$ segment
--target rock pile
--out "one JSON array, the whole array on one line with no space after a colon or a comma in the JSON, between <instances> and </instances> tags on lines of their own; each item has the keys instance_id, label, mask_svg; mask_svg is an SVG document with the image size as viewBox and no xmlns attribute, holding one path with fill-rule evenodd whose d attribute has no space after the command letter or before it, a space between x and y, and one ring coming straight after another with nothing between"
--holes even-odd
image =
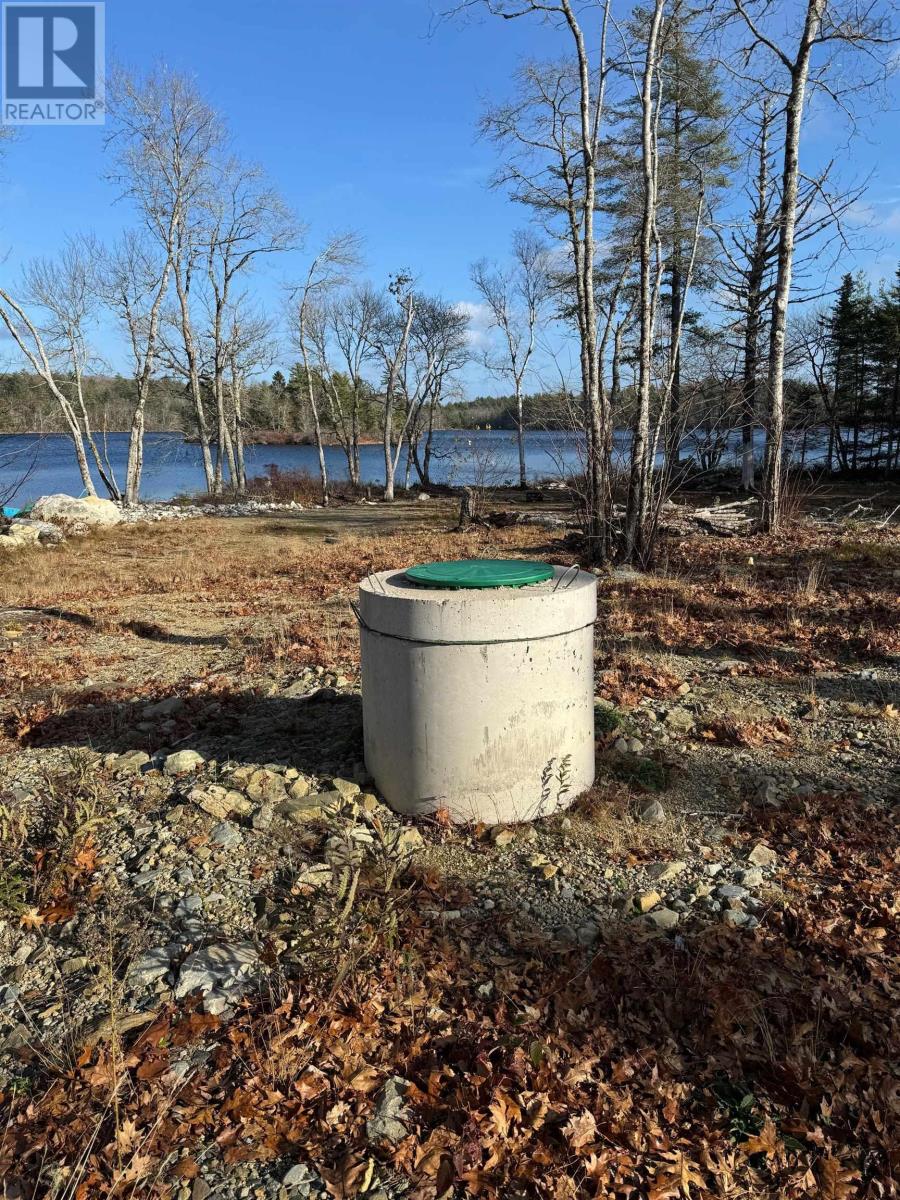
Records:
<instances>
[{"instance_id":1,"label":"rock pile","mask_svg":"<svg viewBox=\"0 0 900 1200\"><path fill-rule=\"evenodd\" d=\"M159 503L149 502L121 509L121 520L126 523L155 522L173 520L179 521L203 517L249 517L303 511L303 506L295 501L280 503L246 499L227 503Z\"/></svg>"},{"instance_id":2,"label":"rock pile","mask_svg":"<svg viewBox=\"0 0 900 1200\"><path fill-rule=\"evenodd\" d=\"M43 496L34 505L29 516L13 518L5 530L0 530L0 552L18 550L28 547L56 545L64 541L66 536L81 535L93 528L108 527L118 524L153 523L163 521L181 521L204 517L250 517L289 512L303 511L303 506L294 501L283 503L250 500L212 504L145 503L127 507L111 500L97 497L78 498L62 494Z\"/></svg>"}]
</instances>

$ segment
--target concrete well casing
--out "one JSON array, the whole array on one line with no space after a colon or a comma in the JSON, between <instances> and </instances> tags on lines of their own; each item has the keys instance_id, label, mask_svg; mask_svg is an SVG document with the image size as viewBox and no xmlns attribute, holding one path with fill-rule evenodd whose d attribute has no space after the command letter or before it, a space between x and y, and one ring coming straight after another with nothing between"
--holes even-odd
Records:
<instances>
[{"instance_id":1,"label":"concrete well casing","mask_svg":"<svg viewBox=\"0 0 900 1200\"><path fill-rule=\"evenodd\" d=\"M370 575L359 586L363 718L366 766L386 800L398 812L419 816L445 807L454 821L481 821L492 824L530 820L566 808L594 780L593 627L596 616L596 579L590 573L556 567L553 580L520 588L438 589L416 586L400 570Z\"/></svg>"}]
</instances>

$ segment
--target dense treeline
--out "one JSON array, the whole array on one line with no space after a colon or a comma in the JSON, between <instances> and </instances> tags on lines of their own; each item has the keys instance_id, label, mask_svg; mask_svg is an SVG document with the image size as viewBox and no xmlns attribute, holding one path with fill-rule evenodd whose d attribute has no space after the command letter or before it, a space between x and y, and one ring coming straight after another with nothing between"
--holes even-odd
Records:
<instances>
[{"instance_id":1,"label":"dense treeline","mask_svg":"<svg viewBox=\"0 0 900 1200\"><path fill-rule=\"evenodd\" d=\"M871 468L893 469L900 464L900 267L891 287L882 285L875 294L862 276L844 275L834 309L817 317L819 339L802 343L820 389L820 397L829 428L829 462L845 472Z\"/></svg>"},{"instance_id":2,"label":"dense treeline","mask_svg":"<svg viewBox=\"0 0 900 1200\"><path fill-rule=\"evenodd\" d=\"M847 473L900 468L900 267L893 282L873 289L862 275L844 275L833 307L799 316L791 325L790 374L785 380L785 425L794 462ZM734 435L743 395L739 371L699 374L698 362L708 359L711 347L725 360L728 354L728 330L712 328L695 318L684 345L685 382L681 390L680 461L706 471L732 465L738 448ZM243 399L247 441L261 436L315 442L314 406L319 412L321 437L329 444L340 443L353 390L349 374L334 370L328 380L321 369L306 370L299 361L285 374L277 369L270 379L248 383ZM564 391L512 394L442 402L433 414L433 429L520 429L571 430L582 428L586 419L581 399ZM23 371L0 374L0 432L67 432L59 407L39 376ZM91 425L96 432L127 430L131 415L128 378L118 375L84 375L79 383ZM177 376L162 375L150 381L147 429L194 434L194 420L187 388ZM356 430L360 439L371 441L381 435L382 411L377 387L361 380ZM626 429L634 419L638 398L633 383L621 387L617 409L619 423ZM64 391L75 391L75 381L59 373L56 381Z\"/></svg>"},{"instance_id":3,"label":"dense treeline","mask_svg":"<svg viewBox=\"0 0 900 1200\"><path fill-rule=\"evenodd\" d=\"M516 395L502 396L480 396L468 401L454 401L443 406L442 417L444 427L467 429L488 428L514 431L520 426ZM522 419L527 428L557 430L569 430L583 423L583 414L576 398L563 393L540 392L523 396Z\"/></svg>"},{"instance_id":4,"label":"dense treeline","mask_svg":"<svg viewBox=\"0 0 900 1200\"><path fill-rule=\"evenodd\" d=\"M65 420L55 399L39 376L23 371L0 374L0 431L7 433L45 433L68 432ZM131 409L128 380L118 375L87 375L82 380L83 394L93 428L98 431L128 430L131 420ZM161 430L178 430L184 427L186 417L183 390L177 380L167 377L159 377L152 380L150 386L151 428ZM73 388L73 381L60 374L57 381L66 392Z\"/></svg>"}]
</instances>

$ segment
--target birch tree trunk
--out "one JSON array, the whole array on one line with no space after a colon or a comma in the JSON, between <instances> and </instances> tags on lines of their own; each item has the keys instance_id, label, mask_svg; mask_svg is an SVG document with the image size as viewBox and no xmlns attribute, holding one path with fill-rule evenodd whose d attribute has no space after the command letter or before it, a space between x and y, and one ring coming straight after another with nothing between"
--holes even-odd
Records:
<instances>
[{"instance_id":1,"label":"birch tree trunk","mask_svg":"<svg viewBox=\"0 0 900 1200\"><path fill-rule=\"evenodd\" d=\"M769 179L768 174L768 133L770 121L770 101L766 96L763 106L760 128L760 141L754 218L755 234L747 278L747 285L742 392L743 413L742 418L742 487L749 492L755 485L755 456L754 437L759 404L759 342L767 252Z\"/></svg>"},{"instance_id":2,"label":"birch tree trunk","mask_svg":"<svg viewBox=\"0 0 900 1200\"><path fill-rule=\"evenodd\" d=\"M534 91L525 90L525 113L529 108L543 110L544 126L536 135L526 116L511 119L505 107L483 123L497 138L513 147L509 178L515 181L515 194L545 218L548 208L564 221L575 274L575 317L578 331L582 403L579 425L584 428L586 445L585 528L593 561L601 561L608 555L610 529L611 423L608 395L603 386L597 327L595 215L597 208L597 155L604 112L606 82L611 65L607 60L607 35L611 17L611 0L597 0L602 12L599 31L599 45L593 65L579 17L582 11L590 14L591 5L574 5L572 0L529 0L506 4L493 0L483 0L490 12L509 20L530 14L550 21L558 13L572 37L577 81L575 128L570 138L565 106L556 89L556 66L549 73L549 88L534 70ZM532 177L520 170L519 156L546 151L554 162L548 173L540 160ZM592 19L589 36L593 39L596 30ZM547 187L548 177L557 185Z\"/></svg>"},{"instance_id":3,"label":"birch tree trunk","mask_svg":"<svg viewBox=\"0 0 900 1200\"><path fill-rule=\"evenodd\" d=\"M90 420L83 394L83 375L77 364L73 372L74 376L75 387L84 439L90 450L96 468L101 479L111 498L115 500L121 500L122 496L108 459L101 455L92 431Z\"/></svg>"},{"instance_id":4,"label":"birch tree trunk","mask_svg":"<svg viewBox=\"0 0 900 1200\"><path fill-rule=\"evenodd\" d=\"M235 463L235 477L237 489L240 495L245 495L247 486L244 445L242 399L242 386L238 374L233 372L232 387L233 429L232 439Z\"/></svg>"},{"instance_id":5,"label":"birch tree trunk","mask_svg":"<svg viewBox=\"0 0 900 1200\"><path fill-rule=\"evenodd\" d=\"M129 506L136 504L139 500L143 463L145 424L145 412L154 365L162 304L168 288L172 260L168 257L150 311L143 351L143 357L137 382L137 397L131 426L124 501Z\"/></svg>"},{"instance_id":6,"label":"birch tree trunk","mask_svg":"<svg viewBox=\"0 0 900 1200\"><path fill-rule=\"evenodd\" d=\"M306 346L304 321L301 316L299 331L299 340L307 386L307 396L313 421L320 476L322 506L327 507L329 503L329 486L326 461L325 457L319 408L315 393L315 387L309 364L308 352Z\"/></svg>"},{"instance_id":7,"label":"birch tree trunk","mask_svg":"<svg viewBox=\"0 0 900 1200\"><path fill-rule=\"evenodd\" d=\"M527 486L526 463L524 432L524 411L521 384L517 382L516 390L517 432L519 467L519 487L524 490Z\"/></svg>"},{"instance_id":8,"label":"birch tree trunk","mask_svg":"<svg viewBox=\"0 0 900 1200\"><path fill-rule=\"evenodd\" d=\"M430 487L431 483L430 472L430 467L433 450L434 420L435 409L433 405L429 411L429 418L423 457L422 472L422 478L423 486Z\"/></svg>"},{"instance_id":9,"label":"birch tree trunk","mask_svg":"<svg viewBox=\"0 0 900 1200\"><path fill-rule=\"evenodd\" d=\"M410 293L403 302L404 312L404 320L400 340L395 354L389 358L385 394L383 441L385 472L384 500L391 503L395 497L395 471L403 439L401 433L395 455L393 443L393 420L395 393L401 367L406 355L414 314L414 298Z\"/></svg>"},{"instance_id":10,"label":"birch tree trunk","mask_svg":"<svg viewBox=\"0 0 900 1200\"><path fill-rule=\"evenodd\" d=\"M790 86L785 111L785 133L776 282L770 335L768 380L769 402L761 524L764 531L778 531L782 521L784 418L784 374L787 316L791 290L799 179L799 147L806 87L812 47L819 31L826 0L808 0L803 30L796 57L790 65Z\"/></svg>"},{"instance_id":11,"label":"birch tree trunk","mask_svg":"<svg viewBox=\"0 0 900 1200\"><path fill-rule=\"evenodd\" d=\"M348 465L351 484L355 488L360 487L360 454L359 401L358 393L355 389L351 418L351 452L349 458Z\"/></svg>"},{"instance_id":12,"label":"birch tree trunk","mask_svg":"<svg viewBox=\"0 0 900 1200\"><path fill-rule=\"evenodd\" d=\"M649 508L647 456L650 450L650 410L655 314L655 293L652 252L656 219L657 194L656 151L654 132L654 94L657 65L659 35L664 5L663 0L656 0L648 33L641 89L642 120L641 151L643 197L639 253L639 307L638 408L632 440L631 467L625 536L625 555L631 561L640 560L644 549L644 537Z\"/></svg>"},{"instance_id":13,"label":"birch tree trunk","mask_svg":"<svg viewBox=\"0 0 900 1200\"><path fill-rule=\"evenodd\" d=\"M603 101L603 84L605 80L605 50L609 5L605 6L601 37L601 83L595 113L592 98L590 61L583 33L569 1L563 0L561 7L575 43L580 87L579 107L584 188L580 263L576 258L576 268L580 267L580 280L577 289L580 313L581 355L585 406L588 417L588 444L589 542L593 549L592 557L598 560L605 558L607 550L606 478L609 464L604 461L604 429L608 424L604 391L600 385L601 366L597 352L597 324L594 285L595 250L594 219L596 204L596 169L595 152L597 133Z\"/></svg>"},{"instance_id":14,"label":"birch tree trunk","mask_svg":"<svg viewBox=\"0 0 900 1200\"><path fill-rule=\"evenodd\" d=\"M134 408L130 430L125 489L125 503L130 506L138 502L143 464L143 446L145 427L145 409L146 399L141 388L141 397Z\"/></svg>"},{"instance_id":15,"label":"birch tree trunk","mask_svg":"<svg viewBox=\"0 0 900 1200\"><path fill-rule=\"evenodd\" d=\"M681 360L679 331L682 325L684 300L683 291L682 233L679 204L677 200L673 205L672 218L673 223L670 274L670 370L672 378L666 436L666 463L667 475L670 480L675 479L680 460L682 412L681 395ZM670 168L676 181L681 179L681 160L682 108L683 100L680 89L677 87L672 119L672 162Z\"/></svg>"},{"instance_id":16,"label":"birch tree trunk","mask_svg":"<svg viewBox=\"0 0 900 1200\"><path fill-rule=\"evenodd\" d=\"M71 438L84 491L91 497L96 497L96 489L91 475L84 444L83 432L79 424L78 418L69 401L56 382L49 358L39 333L20 305L4 290L0 288L0 319L15 342L32 367L42 380L58 404ZM23 325L34 345L29 346L22 334Z\"/></svg>"},{"instance_id":17,"label":"birch tree trunk","mask_svg":"<svg viewBox=\"0 0 900 1200\"><path fill-rule=\"evenodd\" d=\"M189 305L189 286L185 280L183 263L178 257L174 265L174 277L179 304L182 338L199 443L200 444L207 492L212 492L214 483L213 468L208 429L203 403L197 351Z\"/></svg>"}]
</instances>

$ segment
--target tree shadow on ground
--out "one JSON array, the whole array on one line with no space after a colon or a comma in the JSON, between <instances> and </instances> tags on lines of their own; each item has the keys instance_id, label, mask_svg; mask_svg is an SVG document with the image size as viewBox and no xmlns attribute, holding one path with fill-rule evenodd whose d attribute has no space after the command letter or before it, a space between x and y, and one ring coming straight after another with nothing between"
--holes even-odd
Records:
<instances>
[{"instance_id":1,"label":"tree shadow on ground","mask_svg":"<svg viewBox=\"0 0 900 1200\"><path fill-rule=\"evenodd\" d=\"M24 739L27 745L82 747L105 753L142 749L152 754L164 750L194 749L209 759L284 764L307 774L326 774L362 761L362 708L360 695L339 693L329 688L322 688L302 698L264 697L249 691L185 698L176 712L162 715L147 714L153 699L78 705L60 714L52 714L31 727Z\"/></svg>"},{"instance_id":2,"label":"tree shadow on ground","mask_svg":"<svg viewBox=\"0 0 900 1200\"><path fill-rule=\"evenodd\" d=\"M176 645L215 646L225 647L228 639L223 635L180 634L166 629L154 622L137 619L115 622L115 629L128 632L147 640ZM13 608L4 610L1 615L5 618L35 623L45 620L54 620L76 625L94 631L103 632L104 622L92 615L51 606L37 608Z\"/></svg>"},{"instance_id":3,"label":"tree shadow on ground","mask_svg":"<svg viewBox=\"0 0 900 1200\"><path fill-rule=\"evenodd\" d=\"M160 697L151 695L141 701L82 698L80 703L61 713L52 713L32 723L21 739L24 745L91 749L103 753L120 753L137 748L152 754L192 748L209 760L280 764L313 776L362 769L363 753L362 707L360 695L323 687L302 697L267 696L248 690L174 698L179 706L174 713L153 713L154 704ZM707 788L710 765L705 758L696 763L691 755L672 776L671 786L689 797ZM827 756L804 758L802 777L816 791L832 791L835 763ZM761 776L771 771L771 747L746 745L740 750L748 765L745 773L749 779L754 765ZM599 753L598 780L613 775L628 780L621 770L632 762L619 756L611 759ZM896 689L875 685L881 704L897 701ZM862 699L857 680L848 681L847 699ZM890 771L886 761L868 782L874 787ZM834 681L828 698L837 699L841 694L840 681ZM799 684L787 687L801 695Z\"/></svg>"}]
</instances>

